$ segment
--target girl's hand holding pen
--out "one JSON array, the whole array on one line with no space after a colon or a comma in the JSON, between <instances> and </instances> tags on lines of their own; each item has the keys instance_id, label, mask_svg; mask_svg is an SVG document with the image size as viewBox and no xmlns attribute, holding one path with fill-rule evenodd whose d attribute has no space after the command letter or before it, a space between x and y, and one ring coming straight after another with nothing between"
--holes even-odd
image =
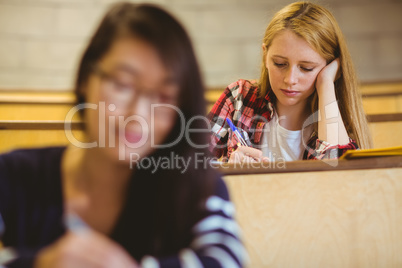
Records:
<instances>
[{"instance_id":1,"label":"girl's hand holding pen","mask_svg":"<svg viewBox=\"0 0 402 268\"><path fill-rule=\"evenodd\" d=\"M250 163L263 162L261 161L267 162L269 161L267 157L263 157L262 151L251 147L242 146L238 146L238 148L231 154L228 162L231 163L238 163L243 162Z\"/></svg>"},{"instance_id":2,"label":"girl's hand holding pen","mask_svg":"<svg viewBox=\"0 0 402 268\"><path fill-rule=\"evenodd\" d=\"M236 127L229 118L226 118L226 121L231 129L233 133L233 134L236 138L240 144L247 147L248 146L242 135L240 133Z\"/></svg>"},{"instance_id":3,"label":"girl's hand holding pen","mask_svg":"<svg viewBox=\"0 0 402 268\"><path fill-rule=\"evenodd\" d=\"M235 136L239 143L237 148L231 155L228 162L231 163L238 163L243 162L254 163L263 161L265 162L269 162L268 158L264 157L263 156L262 151L248 146L246 142L236 127L229 118L226 118L226 120L233 133L234 137Z\"/></svg>"}]
</instances>

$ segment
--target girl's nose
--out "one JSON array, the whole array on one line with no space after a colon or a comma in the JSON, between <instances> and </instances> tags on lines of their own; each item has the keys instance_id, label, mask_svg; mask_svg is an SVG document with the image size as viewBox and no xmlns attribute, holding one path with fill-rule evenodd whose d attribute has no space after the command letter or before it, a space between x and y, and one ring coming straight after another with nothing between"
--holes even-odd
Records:
<instances>
[{"instance_id":1,"label":"girl's nose","mask_svg":"<svg viewBox=\"0 0 402 268\"><path fill-rule=\"evenodd\" d=\"M293 85L297 83L298 81L298 72L297 67L290 67L286 72L284 80L285 83L289 85Z\"/></svg>"},{"instance_id":2,"label":"girl's nose","mask_svg":"<svg viewBox=\"0 0 402 268\"><path fill-rule=\"evenodd\" d=\"M143 117L144 119L148 119L150 115L150 109L152 102L152 101L149 96L148 96L144 94L136 94L135 98L132 99L129 106L128 112L128 116L135 115Z\"/></svg>"}]
</instances>

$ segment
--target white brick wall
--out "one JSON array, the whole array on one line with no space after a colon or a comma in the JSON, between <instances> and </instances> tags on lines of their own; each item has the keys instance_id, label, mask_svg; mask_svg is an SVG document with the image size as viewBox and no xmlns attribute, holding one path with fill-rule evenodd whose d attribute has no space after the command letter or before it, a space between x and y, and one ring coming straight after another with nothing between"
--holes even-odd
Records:
<instances>
[{"instance_id":1,"label":"white brick wall","mask_svg":"<svg viewBox=\"0 0 402 268\"><path fill-rule=\"evenodd\" d=\"M386 36L378 40L378 53L379 63L381 67L386 68L387 66L395 68L401 67L402 47L402 38L397 36Z\"/></svg>"},{"instance_id":2,"label":"white brick wall","mask_svg":"<svg viewBox=\"0 0 402 268\"><path fill-rule=\"evenodd\" d=\"M387 3L387 1L376 1L370 5L370 3L366 4L362 3L357 5L346 5L338 8L339 12L337 18L340 25L346 35L356 34L360 35L365 34L401 33L402 27L402 18L401 14L402 10L402 1L396 1Z\"/></svg>"},{"instance_id":3,"label":"white brick wall","mask_svg":"<svg viewBox=\"0 0 402 268\"><path fill-rule=\"evenodd\" d=\"M77 64L88 39L108 6L117 0L0 0L0 88L33 89L71 89ZM151 0L150 2L163 5L180 19L188 30L194 42L195 47L207 85L213 87L224 86L239 78L258 78L261 61L261 40L266 26L273 14L292 0ZM402 80L402 0L313 0L332 10L345 34L360 77L364 81ZM142 2L136 0L130 2Z\"/></svg>"},{"instance_id":4,"label":"white brick wall","mask_svg":"<svg viewBox=\"0 0 402 268\"><path fill-rule=\"evenodd\" d=\"M84 49L81 42L53 41L30 40L24 44L25 50L25 57L23 58L24 66L30 69L41 70L49 70L47 71L58 70L68 71L70 72L75 70L79 60L81 54Z\"/></svg>"},{"instance_id":5,"label":"white brick wall","mask_svg":"<svg viewBox=\"0 0 402 268\"><path fill-rule=\"evenodd\" d=\"M79 8L66 8L58 9L54 12L57 12L56 26L56 30L55 35L62 37L80 37L85 38L90 36L95 29L99 21L105 10L91 6Z\"/></svg>"},{"instance_id":6,"label":"white brick wall","mask_svg":"<svg viewBox=\"0 0 402 268\"><path fill-rule=\"evenodd\" d=\"M29 6L31 7L17 5L7 4L0 4L0 33L17 34L29 36L45 36L53 33L53 27L56 16L55 9L47 7Z\"/></svg>"},{"instance_id":7,"label":"white brick wall","mask_svg":"<svg viewBox=\"0 0 402 268\"><path fill-rule=\"evenodd\" d=\"M0 38L0 69L1 67L10 68L16 68L20 66L21 62L21 56L22 44L18 40L7 38Z\"/></svg>"}]
</instances>

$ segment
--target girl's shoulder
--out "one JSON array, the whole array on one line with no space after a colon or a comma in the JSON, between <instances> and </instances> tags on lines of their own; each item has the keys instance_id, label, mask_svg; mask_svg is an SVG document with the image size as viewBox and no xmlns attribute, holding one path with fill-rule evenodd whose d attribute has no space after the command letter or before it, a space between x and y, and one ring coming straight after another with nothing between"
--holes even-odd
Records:
<instances>
[{"instance_id":1,"label":"girl's shoulder","mask_svg":"<svg viewBox=\"0 0 402 268\"><path fill-rule=\"evenodd\" d=\"M230 200L229 193L227 186L225 182L221 176L217 176L216 178L215 185L215 190L213 196L217 196L223 199L224 200L228 201Z\"/></svg>"},{"instance_id":2,"label":"girl's shoulder","mask_svg":"<svg viewBox=\"0 0 402 268\"><path fill-rule=\"evenodd\" d=\"M10 195L13 191L15 195L18 192L26 194L28 193L32 193L38 196L44 189L48 189L53 185L57 185L61 177L60 168L62 155L65 147L46 147L48 148L28 149L22 149L9 152L0 155L0 195Z\"/></svg>"},{"instance_id":3,"label":"girl's shoulder","mask_svg":"<svg viewBox=\"0 0 402 268\"><path fill-rule=\"evenodd\" d=\"M227 90L231 92L232 95L235 99L240 93L244 98L244 96L249 95L258 95L258 84L256 80L252 80L240 79L228 85Z\"/></svg>"},{"instance_id":4,"label":"girl's shoulder","mask_svg":"<svg viewBox=\"0 0 402 268\"><path fill-rule=\"evenodd\" d=\"M54 167L55 162L59 162L64 151L66 147L43 147L45 148L22 149L15 150L1 154L0 155L0 171L8 170L9 172L24 173L31 172L35 170L41 170L41 169Z\"/></svg>"}]
</instances>

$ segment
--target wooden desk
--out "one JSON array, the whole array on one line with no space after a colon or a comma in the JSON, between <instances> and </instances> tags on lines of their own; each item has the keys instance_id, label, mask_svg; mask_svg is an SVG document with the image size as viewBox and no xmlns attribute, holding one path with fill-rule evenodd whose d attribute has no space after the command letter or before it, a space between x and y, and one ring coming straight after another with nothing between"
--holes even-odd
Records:
<instances>
[{"instance_id":1,"label":"wooden desk","mask_svg":"<svg viewBox=\"0 0 402 268\"><path fill-rule=\"evenodd\" d=\"M288 162L287 170L234 168L228 167L221 170L227 173L224 177L237 210L236 217L243 231L243 238L249 253L251 261L248 267L278 267L282 268L309 267L402 267L402 156L362 160L343 161L335 168L319 161L306 161Z\"/></svg>"}]
</instances>

